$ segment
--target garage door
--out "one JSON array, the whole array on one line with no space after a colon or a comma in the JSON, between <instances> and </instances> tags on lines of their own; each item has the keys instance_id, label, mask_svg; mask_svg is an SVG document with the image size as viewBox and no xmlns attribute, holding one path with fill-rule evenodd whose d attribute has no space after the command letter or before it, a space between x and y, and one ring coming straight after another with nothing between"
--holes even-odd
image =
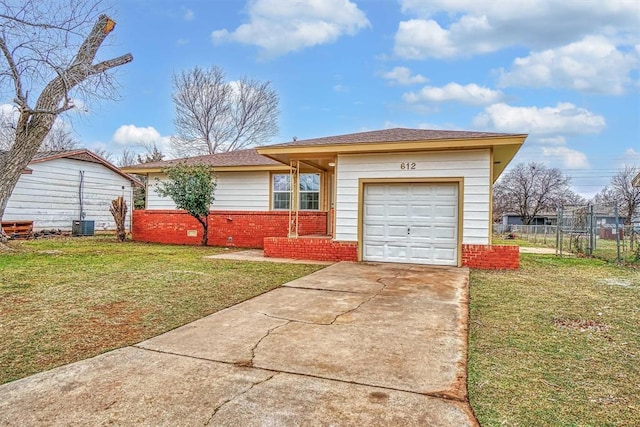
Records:
<instances>
[{"instance_id":1,"label":"garage door","mask_svg":"<svg viewBox=\"0 0 640 427\"><path fill-rule=\"evenodd\" d=\"M376 261L444 265L457 265L458 248L458 184L425 184L421 183L407 184L364 184L363 230L363 261Z\"/></svg>"}]
</instances>

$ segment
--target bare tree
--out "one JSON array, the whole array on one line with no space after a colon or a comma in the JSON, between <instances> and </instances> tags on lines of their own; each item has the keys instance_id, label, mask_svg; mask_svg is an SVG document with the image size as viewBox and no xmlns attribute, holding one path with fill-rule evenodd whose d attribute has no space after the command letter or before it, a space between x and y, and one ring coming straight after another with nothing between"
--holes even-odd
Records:
<instances>
[{"instance_id":1,"label":"bare tree","mask_svg":"<svg viewBox=\"0 0 640 427\"><path fill-rule=\"evenodd\" d=\"M177 134L170 140L176 155L186 156L210 154L235 150L263 142L277 134L278 96L269 83L246 78L231 82L226 82L223 70L216 66L205 69L197 67L173 75L173 99L175 107L174 123Z\"/></svg>"},{"instance_id":2,"label":"bare tree","mask_svg":"<svg viewBox=\"0 0 640 427\"><path fill-rule=\"evenodd\" d=\"M111 163L114 163L113 153L110 152L104 148L97 148L92 150L94 154L98 155L98 156L107 161Z\"/></svg>"},{"instance_id":3,"label":"bare tree","mask_svg":"<svg viewBox=\"0 0 640 427\"><path fill-rule=\"evenodd\" d=\"M70 150L78 148L79 143L70 129L68 124L57 119L39 148L39 151L46 152L55 151ZM15 131L18 118L18 114L17 110L9 112L0 110L0 151L9 151L15 142Z\"/></svg>"},{"instance_id":4,"label":"bare tree","mask_svg":"<svg viewBox=\"0 0 640 427\"><path fill-rule=\"evenodd\" d=\"M116 165L119 167L131 166L137 163L135 153L128 147L126 147L123 151L120 156L116 161Z\"/></svg>"},{"instance_id":5,"label":"bare tree","mask_svg":"<svg viewBox=\"0 0 640 427\"><path fill-rule=\"evenodd\" d=\"M79 147L79 142L74 137L71 131L64 126L58 125L61 121L57 121L47 135L44 140L39 150L40 151L59 151L75 149Z\"/></svg>"},{"instance_id":6,"label":"bare tree","mask_svg":"<svg viewBox=\"0 0 640 427\"><path fill-rule=\"evenodd\" d=\"M0 109L0 151L8 151L14 143L14 136L15 120L13 116L13 111L8 111L8 109Z\"/></svg>"},{"instance_id":7,"label":"bare tree","mask_svg":"<svg viewBox=\"0 0 640 427\"><path fill-rule=\"evenodd\" d=\"M12 133L13 144L0 161L0 220L9 198L22 172L39 149L58 116L74 107L73 94L83 99L100 98L113 98L114 92L110 70L133 60L130 54L94 63L98 49L115 26L115 22L100 10L102 6L100 0L72 0L61 2L46 0L0 0L0 95L9 97L18 109L18 118ZM35 102L32 95L39 93Z\"/></svg>"},{"instance_id":8,"label":"bare tree","mask_svg":"<svg viewBox=\"0 0 640 427\"><path fill-rule=\"evenodd\" d=\"M143 146L145 149L145 153L137 155L137 163L148 163L162 161L165 156L157 146L158 145L154 142L150 144L144 144Z\"/></svg>"},{"instance_id":9,"label":"bare tree","mask_svg":"<svg viewBox=\"0 0 640 427\"><path fill-rule=\"evenodd\" d=\"M625 217L625 224L630 224L632 219L636 215L640 215L640 187L633 187L632 182L634 178L640 171L640 167L633 165L625 165L617 174L612 177L609 186L604 188L596 197L612 202L617 201L620 215Z\"/></svg>"},{"instance_id":10,"label":"bare tree","mask_svg":"<svg viewBox=\"0 0 640 427\"><path fill-rule=\"evenodd\" d=\"M570 179L562 174L558 168L548 168L542 163L519 163L515 167L505 174L501 178L494 186L494 195L495 205L499 206L506 211L517 213L521 218L524 224L529 225L537 214L547 209L553 209L568 200L571 192L569 188Z\"/></svg>"}]
</instances>

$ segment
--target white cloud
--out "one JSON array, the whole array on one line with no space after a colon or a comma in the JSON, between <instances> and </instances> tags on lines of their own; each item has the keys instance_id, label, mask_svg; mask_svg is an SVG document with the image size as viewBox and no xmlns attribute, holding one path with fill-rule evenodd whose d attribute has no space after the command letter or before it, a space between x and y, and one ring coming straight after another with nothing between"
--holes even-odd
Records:
<instances>
[{"instance_id":1,"label":"white cloud","mask_svg":"<svg viewBox=\"0 0 640 427\"><path fill-rule=\"evenodd\" d=\"M412 75L410 69L406 67L396 66L391 70L382 74L383 78L389 81L389 84L402 85L410 85L415 84L424 83L428 81L428 79L420 74Z\"/></svg>"},{"instance_id":2,"label":"white cloud","mask_svg":"<svg viewBox=\"0 0 640 427\"><path fill-rule=\"evenodd\" d=\"M398 31L395 36L395 43L394 52L397 56L408 59L425 59L429 57L442 58L452 57L457 55L458 51L449 36L448 32L440 27L438 23L432 20L411 20L400 22Z\"/></svg>"},{"instance_id":3,"label":"white cloud","mask_svg":"<svg viewBox=\"0 0 640 427\"><path fill-rule=\"evenodd\" d=\"M364 13L358 8L356 4L348 0L311 0L303 2L296 0L255 0L248 3L249 22L241 25L232 32L225 29L213 31L211 35L213 43L234 42L258 46L262 51L262 58L270 58L301 50L307 47L335 42L342 35L354 35L359 31L370 26L369 22Z\"/></svg>"},{"instance_id":4,"label":"white cloud","mask_svg":"<svg viewBox=\"0 0 640 427\"><path fill-rule=\"evenodd\" d=\"M553 137L539 138L537 141L542 144L557 145L562 145L566 144L566 138L562 136L551 136Z\"/></svg>"},{"instance_id":5,"label":"white cloud","mask_svg":"<svg viewBox=\"0 0 640 427\"><path fill-rule=\"evenodd\" d=\"M559 103L554 107L514 107L501 102L487 107L484 112L476 116L473 121L474 126L484 128L492 129L505 132L543 134L575 134L598 133L606 127L605 117L593 113L586 109L580 108L570 103Z\"/></svg>"},{"instance_id":6,"label":"white cloud","mask_svg":"<svg viewBox=\"0 0 640 427\"><path fill-rule=\"evenodd\" d=\"M621 94L630 82L629 73L637 67L638 59L636 53L623 53L609 40L601 36L587 36L581 40L556 49L550 49L533 53L524 58L516 58L513 63L511 71L502 73L500 80L501 86L545 87L566 88L587 92L610 94Z\"/></svg>"},{"instance_id":7,"label":"white cloud","mask_svg":"<svg viewBox=\"0 0 640 427\"><path fill-rule=\"evenodd\" d=\"M565 168L574 169L588 169L590 166L586 155L582 152L571 149L565 146L559 146L557 147L543 147L542 150L543 156L552 158L554 160L560 160Z\"/></svg>"},{"instance_id":8,"label":"white cloud","mask_svg":"<svg viewBox=\"0 0 640 427\"><path fill-rule=\"evenodd\" d=\"M116 144L121 146L138 147L150 146L154 144L164 153L170 155L171 149L169 136L162 136L153 126L145 127L139 127L131 124L120 126L115 132L111 140Z\"/></svg>"},{"instance_id":9,"label":"white cloud","mask_svg":"<svg viewBox=\"0 0 640 427\"><path fill-rule=\"evenodd\" d=\"M588 0L559 2L555 0L530 0L525 2L509 0L480 1L472 0L400 0L401 10L415 18L400 22L395 38L394 52L397 56L410 59L449 58L492 52L510 46L523 46L539 50L561 46L579 40L588 35L615 35L624 46L638 44L638 7L635 1L614 1Z\"/></svg>"},{"instance_id":10,"label":"white cloud","mask_svg":"<svg viewBox=\"0 0 640 427\"><path fill-rule=\"evenodd\" d=\"M403 95L403 100L412 104L426 102L443 102L452 101L475 105L482 105L494 103L500 101L503 97L502 92L483 87L473 84L462 85L452 82L442 87L426 86L418 92L408 92Z\"/></svg>"},{"instance_id":11,"label":"white cloud","mask_svg":"<svg viewBox=\"0 0 640 427\"><path fill-rule=\"evenodd\" d=\"M18 110L15 105L6 103L2 103L4 104L0 104L0 119L5 120L3 121L11 120L12 122L18 119L19 113L18 115Z\"/></svg>"},{"instance_id":12,"label":"white cloud","mask_svg":"<svg viewBox=\"0 0 640 427\"><path fill-rule=\"evenodd\" d=\"M346 86L338 84L337 84L332 87L334 92L342 93L346 93L349 92L349 88Z\"/></svg>"}]
</instances>

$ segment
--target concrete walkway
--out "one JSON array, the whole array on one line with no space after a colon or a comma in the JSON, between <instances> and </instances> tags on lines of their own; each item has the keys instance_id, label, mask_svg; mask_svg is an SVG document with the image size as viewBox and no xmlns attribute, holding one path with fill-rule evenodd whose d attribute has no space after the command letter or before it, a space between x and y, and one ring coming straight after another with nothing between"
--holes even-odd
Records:
<instances>
[{"instance_id":1,"label":"concrete walkway","mask_svg":"<svg viewBox=\"0 0 640 427\"><path fill-rule=\"evenodd\" d=\"M289 263L294 264L307 264L330 265L336 262L331 261L303 260L299 259L281 258L265 257L263 249L248 249L250 250L237 251L213 255L204 256L205 259L219 259L243 261L261 262Z\"/></svg>"},{"instance_id":2,"label":"concrete walkway","mask_svg":"<svg viewBox=\"0 0 640 427\"><path fill-rule=\"evenodd\" d=\"M466 379L468 292L468 270L389 264L382 265L339 263L252 299L139 344L0 386L0 425L164 425L168 426L215 425L243 426L334 425L474 426L478 425L467 402Z\"/></svg>"}]
</instances>

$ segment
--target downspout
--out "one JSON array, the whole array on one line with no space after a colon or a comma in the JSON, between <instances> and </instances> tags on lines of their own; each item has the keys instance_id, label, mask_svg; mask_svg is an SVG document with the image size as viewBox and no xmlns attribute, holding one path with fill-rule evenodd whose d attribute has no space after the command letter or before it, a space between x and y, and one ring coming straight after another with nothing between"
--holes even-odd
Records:
<instances>
[{"instance_id":1,"label":"downspout","mask_svg":"<svg viewBox=\"0 0 640 427\"><path fill-rule=\"evenodd\" d=\"M79 196L80 212L79 219L83 221L85 214L83 210L83 197L84 177L84 172L85 171L81 170L79 171L80 177L79 190Z\"/></svg>"}]
</instances>

